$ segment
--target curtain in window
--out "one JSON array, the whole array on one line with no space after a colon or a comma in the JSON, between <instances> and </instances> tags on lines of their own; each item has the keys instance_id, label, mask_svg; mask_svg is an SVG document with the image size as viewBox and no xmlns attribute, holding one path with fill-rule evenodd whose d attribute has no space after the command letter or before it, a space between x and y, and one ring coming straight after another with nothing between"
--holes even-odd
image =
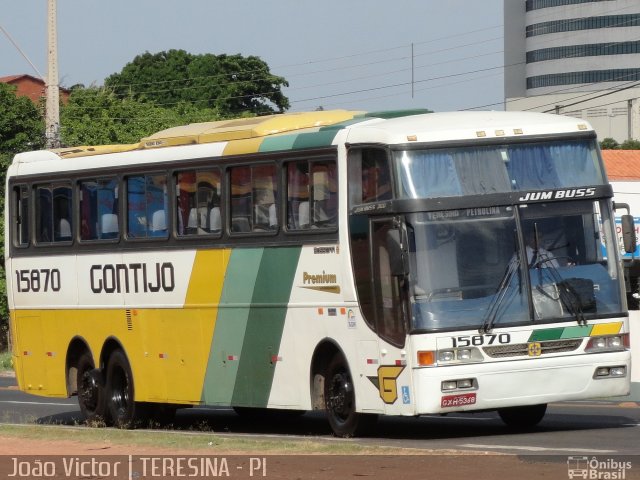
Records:
<instances>
[{"instance_id":1,"label":"curtain in window","mask_svg":"<svg viewBox=\"0 0 640 480\"><path fill-rule=\"evenodd\" d=\"M590 144L579 142L574 143L559 143L543 145L533 145L511 146L509 150L509 160L507 167L510 176L514 181L514 189L534 189L567 187L600 184L604 182Z\"/></svg>"},{"instance_id":2,"label":"curtain in window","mask_svg":"<svg viewBox=\"0 0 640 480\"><path fill-rule=\"evenodd\" d=\"M432 151L434 152L404 152L401 162L401 184L405 196L411 198L428 198L442 196L457 196L463 193L455 168L452 155L447 152Z\"/></svg>"},{"instance_id":3,"label":"curtain in window","mask_svg":"<svg viewBox=\"0 0 640 480\"><path fill-rule=\"evenodd\" d=\"M540 145L524 145L522 146L513 146L508 149L509 159L507 164L507 168L510 178L514 180L514 189L529 189L558 188L562 185L557 175L555 165L550 153L548 146Z\"/></svg>"},{"instance_id":4,"label":"curtain in window","mask_svg":"<svg viewBox=\"0 0 640 480\"><path fill-rule=\"evenodd\" d=\"M511 191L510 183L505 170L504 163L499 151L493 149L480 148L482 149L467 149L456 152L454 156L455 166L458 173L458 180L462 187L464 194L486 194Z\"/></svg>"}]
</instances>

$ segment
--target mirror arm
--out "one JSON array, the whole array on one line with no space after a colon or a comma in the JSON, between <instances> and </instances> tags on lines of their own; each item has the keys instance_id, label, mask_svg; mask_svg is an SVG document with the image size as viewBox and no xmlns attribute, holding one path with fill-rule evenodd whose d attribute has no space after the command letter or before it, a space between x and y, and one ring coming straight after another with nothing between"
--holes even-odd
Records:
<instances>
[{"instance_id":1,"label":"mirror arm","mask_svg":"<svg viewBox=\"0 0 640 480\"><path fill-rule=\"evenodd\" d=\"M627 211L627 214L630 214L630 208L629 204L625 203L615 202L616 201L612 202L613 210L624 209Z\"/></svg>"}]
</instances>

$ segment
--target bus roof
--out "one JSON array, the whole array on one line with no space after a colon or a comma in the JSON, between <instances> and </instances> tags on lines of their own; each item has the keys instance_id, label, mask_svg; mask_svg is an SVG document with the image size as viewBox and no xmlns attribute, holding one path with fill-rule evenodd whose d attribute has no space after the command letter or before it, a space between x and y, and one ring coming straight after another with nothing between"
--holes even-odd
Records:
<instances>
[{"instance_id":1,"label":"bus roof","mask_svg":"<svg viewBox=\"0 0 640 480\"><path fill-rule=\"evenodd\" d=\"M433 113L423 109L374 112L339 110L292 113L190 124L162 130L133 144L73 147L19 154L14 158L14 163L27 163L47 160L93 156L180 146L217 143L226 143L224 155L262 151L273 151L332 145L338 130L349 129L348 141L352 143L371 142L390 144L476 139L481 138L523 136L592 131L592 127L585 121L565 116L526 112L463 112Z\"/></svg>"},{"instance_id":2,"label":"bus roof","mask_svg":"<svg viewBox=\"0 0 640 480\"><path fill-rule=\"evenodd\" d=\"M142 139L139 143L126 145L111 145L94 147L88 146L53 150L62 157L68 158L109 153L117 153L135 150L175 146L234 141L268 136L335 125L352 119L357 116L364 116L365 112L341 110L294 113L197 123L174 127L163 130Z\"/></svg>"}]
</instances>

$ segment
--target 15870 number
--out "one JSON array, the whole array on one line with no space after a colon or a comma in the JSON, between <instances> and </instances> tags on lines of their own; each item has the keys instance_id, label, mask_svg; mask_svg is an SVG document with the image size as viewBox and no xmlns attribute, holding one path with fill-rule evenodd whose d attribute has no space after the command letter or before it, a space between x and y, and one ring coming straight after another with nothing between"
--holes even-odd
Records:
<instances>
[{"instance_id":1,"label":"15870 number","mask_svg":"<svg viewBox=\"0 0 640 480\"><path fill-rule=\"evenodd\" d=\"M15 270L17 291L22 293L25 292L45 292L49 291L58 292L61 288L61 275L59 269L28 269L24 270Z\"/></svg>"},{"instance_id":2,"label":"15870 number","mask_svg":"<svg viewBox=\"0 0 640 480\"><path fill-rule=\"evenodd\" d=\"M459 347L479 346L497 344L507 344L511 342L511 338L509 333L502 333L500 334L470 335L451 337L454 348Z\"/></svg>"}]
</instances>

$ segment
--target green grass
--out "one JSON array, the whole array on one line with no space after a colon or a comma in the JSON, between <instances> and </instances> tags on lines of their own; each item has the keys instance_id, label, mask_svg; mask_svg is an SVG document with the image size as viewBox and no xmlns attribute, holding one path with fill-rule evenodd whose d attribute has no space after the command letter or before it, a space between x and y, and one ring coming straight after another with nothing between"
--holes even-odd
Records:
<instances>
[{"instance_id":1,"label":"green grass","mask_svg":"<svg viewBox=\"0 0 640 480\"><path fill-rule=\"evenodd\" d=\"M160 449L193 450L195 454L204 454L233 452L273 454L313 454L346 455L387 454L402 453L403 449L393 449L378 447L362 446L346 441L327 441L304 439L267 439L240 437L229 435L217 435L213 432L190 432L147 430L122 430L110 428L70 427L30 425L0 425L0 436L49 441L71 441L84 444L108 442L112 444L132 446L155 447Z\"/></svg>"},{"instance_id":2,"label":"green grass","mask_svg":"<svg viewBox=\"0 0 640 480\"><path fill-rule=\"evenodd\" d=\"M13 369L11 357L11 353L7 351L5 352L0 352L0 372L3 371L12 371Z\"/></svg>"}]
</instances>

